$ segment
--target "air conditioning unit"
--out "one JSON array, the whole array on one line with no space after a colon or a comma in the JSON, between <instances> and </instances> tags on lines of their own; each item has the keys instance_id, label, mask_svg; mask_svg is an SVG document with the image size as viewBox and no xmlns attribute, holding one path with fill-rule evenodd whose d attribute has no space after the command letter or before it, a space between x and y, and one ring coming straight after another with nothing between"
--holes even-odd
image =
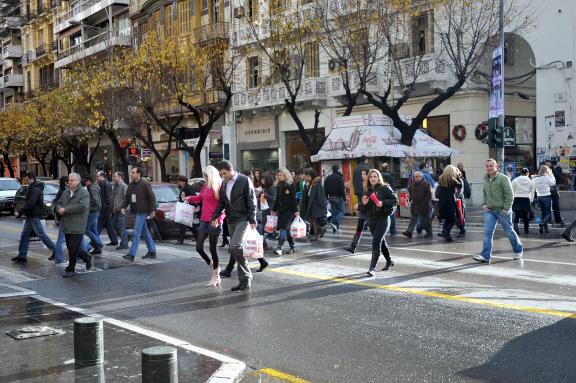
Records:
<instances>
[{"instance_id":1,"label":"air conditioning unit","mask_svg":"<svg viewBox=\"0 0 576 383\"><path fill-rule=\"evenodd\" d=\"M399 59L403 59L409 57L409 44L407 43L397 43L392 46L394 58Z\"/></svg>"},{"instance_id":2,"label":"air conditioning unit","mask_svg":"<svg viewBox=\"0 0 576 383\"><path fill-rule=\"evenodd\" d=\"M234 18L239 19L244 18L245 16L245 9L243 6L239 6L234 8Z\"/></svg>"}]
</instances>

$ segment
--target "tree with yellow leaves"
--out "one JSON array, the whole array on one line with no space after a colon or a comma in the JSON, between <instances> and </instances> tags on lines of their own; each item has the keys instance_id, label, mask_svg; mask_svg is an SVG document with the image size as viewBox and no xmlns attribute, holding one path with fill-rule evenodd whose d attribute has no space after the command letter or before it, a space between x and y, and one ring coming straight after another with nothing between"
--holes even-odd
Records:
<instances>
[{"instance_id":1,"label":"tree with yellow leaves","mask_svg":"<svg viewBox=\"0 0 576 383\"><path fill-rule=\"evenodd\" d=\"M4 165L8 170L10 177L14 178L16 175L10 159L10 154L16 154L15 149L18 143L19 132L18 127L24 126L19 121L25 117L25 116L22 112L21 106L17 104L11 104L2 111L0 113L0 154L2 157L3 161L0 161L0 176L4 176Z\"/></svg>"}]
</instances>

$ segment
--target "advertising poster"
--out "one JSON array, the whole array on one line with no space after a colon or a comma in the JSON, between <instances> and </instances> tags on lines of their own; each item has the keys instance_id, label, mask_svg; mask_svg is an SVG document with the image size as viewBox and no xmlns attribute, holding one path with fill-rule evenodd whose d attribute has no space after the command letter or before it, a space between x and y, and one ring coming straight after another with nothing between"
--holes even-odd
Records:
<instances>
[{"instance_id":1,"label":"advertising poster","mask_svg":"<svg viewBox=\"0 0 576 383\"><path fill-rule=\"evenodd\" d=\"M490 103L489 118L497 118L504 114L503 73L503 58L502 49L499 47L493 51L492 70L492 84L490 96Z\"/></svg>"}]
</instances>

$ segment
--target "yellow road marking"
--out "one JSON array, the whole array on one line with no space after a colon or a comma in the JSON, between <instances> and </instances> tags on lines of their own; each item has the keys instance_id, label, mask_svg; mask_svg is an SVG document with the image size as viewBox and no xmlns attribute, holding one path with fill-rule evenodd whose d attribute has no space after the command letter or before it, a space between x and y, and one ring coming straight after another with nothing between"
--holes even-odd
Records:
<instances>
[{"instance_id":1,"label":"yellow road marking","mask_svg":"<svg viewBox=\"0 0 576 383\"><path fill-rule=\"evenodd\" d=\"M286 381L286 382L295 383L311 383L308 381L289 374L273 369L269 368L265 368L257 371L253 374L264 374L269 376L275 378Z\"/></svg>"},{"instance_id":2,"label":"yellow road marking","mask_svg":"<svg viewBox=\"0 0 576 383\"><path fill-rule=\"evenodd\" d=\"M332 277L280 268L268 269L273 272L319 280L331 281L339 283L366 287L406 293L416 295L469 303L474 304L525 312L536 313L565 318L576 318L576 313L518 305L504 303L500 303L482 299L458 296L435 292L391 285L385 285L371 282L354 280L341 277Z\"/></svg>"}]
</instances>

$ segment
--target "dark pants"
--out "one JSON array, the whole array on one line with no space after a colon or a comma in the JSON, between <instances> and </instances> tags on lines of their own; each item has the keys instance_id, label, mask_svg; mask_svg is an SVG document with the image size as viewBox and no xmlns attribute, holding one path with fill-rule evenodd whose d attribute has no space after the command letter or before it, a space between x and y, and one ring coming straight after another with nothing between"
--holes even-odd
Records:
<instances>
[{"instance_id":1,"label":"dark pants","mask_svg":"<svg viewBox=\"0 0 576 383\"><path fill-rule=\"evenodd\" d=\"M407 230L407 232L412 233L417 223L422 225L427 233L432 233L432 224L431 222L429 213L422 214L418 213L413 213L411 215Z\"/></svg>"},{"instance_id":2,"label":"dark pants","mask_svg":"<svg viewBox=\"0 0 576 383\"><path fill-rule=\"evenodd\" d=\"M98 220L98 234L101 234L103 228L106 228L107 233L111 243L118 244L118 238L112 224L111 216L109 212L101 211Z\"/></svg>"},{"instance_id":3,"label":"dark pants","mask_svg":"<svg viewBox=\"0 0 576 383\"><path fill-rule=\"evenodd\" d=\"M65 239L68 251L69 257L69 264L65 270L74 272L77 260L81 255L81 247L83 239L83 234L65 234Z\"/></svg>"},{"instance_id":4,"label":"dark pants","mask_svg":"<svg viewBox=\"0 0 576 383\"><path fill-rule=\"evenodd\" d=\"M223 229L222 233L223 243L227 243L228 241L228 237L230 236L227 221L226 217L223 222Z\"/></svg>"},{"instance_id":5,"label":"dark pants","mask_svg":"<svg viewBox=\"0 0 576 383\"><path fill-rule=\"evenodd\" d=\"M120 237L120 245L124 247L128 247L128 235L126 229L126 214L122 214L119 210L118 212L114 213L112 217L112 226L115 231L116 241L117 243L117 239L116 232ZM111 240L112 242L112 237Z\"/></svg>"},{"instance_id":6,"label":"dark pants","mask_svg":"<svg viewBox=\"0 0 576 383\"><path fill-rule=\"evenodd\" d=\"M443 232L444 238L449 239L451 238L451 231L455 224L456 218L451 215L447 217L446 218L443 223Z\"/></svg>"},{"instance_id":7,"label":"dark pants","mask_svg":"<svg viewBox=\"0 0 576 383\"><path fill-rule=\"evenodd\" d=\"M562 220L559 203L560 197L558 193L559 192L553 192L551 197L552 201L552 207L554 218L554 220L556 224L561 224Z\"/></svg>"},{"instance_id":8,"label":"dark pants","mask_svg":"<svg viewBox=\"0 0 576 383\"><path fill-rule=\"evenodd\" d=\"M212 262L213 268L217 269L219 265L219 260L218 256L217 245L219 234L209 234L199 231L197 236L196 243L196 250L208 265ZM209 239L209 247L212 259L210 259L204 249L204 243L207 236Z\"/></svg>"},{"instance_id":9,"label":"dark pants","mask_svg":"<svg viewBox=\"0 0 576 383\"><path fill-rule=\"evenodd\" d=\"M391 258L389 250L386 242L385 235L389 229L390 223L390 217L379 217L376 222L370 224L370 230L373 236L372 241L372 257L370 265L370 269L374 270L375 268L381 253L383 254L387 262L391 262Z\"/></svg>"},{"instance_id":10,"label":"dark pants","mask_svg":"<svg viewBox=\"0 0 576 383\"><path fill-rule=\"evenodd\" d=\"M569 227L567 227L563 233L564 236L568 236L569 238L573 238L576 233L576 220L574 220Z\"/></svg>"},{"instance_id":11,"label":"dark pants","mask_svg":"<svg viewBox=\"0 0 576 383\"><path fill-rule=\"evenodd\" d=\"M179 235L178 240L179 242L183 242L185 238L186 231L189 230L194 234L194 229L191 227L187 226L183 224L178 224L179 228Z\"/></svg>"}]
</instances>

